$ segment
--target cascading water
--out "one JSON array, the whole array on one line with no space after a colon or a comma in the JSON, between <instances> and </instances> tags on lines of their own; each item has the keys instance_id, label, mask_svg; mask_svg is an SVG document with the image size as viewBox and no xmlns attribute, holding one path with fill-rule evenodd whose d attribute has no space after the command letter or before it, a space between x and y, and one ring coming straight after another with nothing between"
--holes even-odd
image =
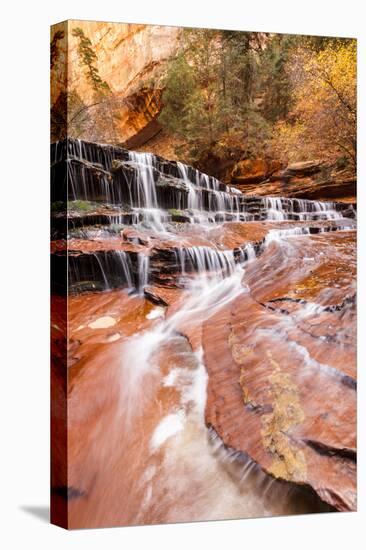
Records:
<instances>
[{"instance_id":1,"label":"cascading water","mask_svg":"<svg viewBox=\"0 0 366 550\"><path fill-rule=\"evenodd\" d=\"M343 218L341 211L337 210L337 203L328 202L314 201L302 199L286 199L275 197L266 197L262 199L264 207L267 213L266 219L275 221L292 220L306 221L311 220L335 220Z\"/></svg>"},{"instance_id":2,"label":"cascading water","mask_svg":"<svg viewBox=\"0 0 366 550\"><path fill-rule=\"evenodd\" d=\"M153 175L154 167L153 162L154 156L149 153L144 153L130 152L129 154L131 162L135 163L138 165L136 185L137 189L137 203L132 205L141 208L153 209L158 207L157 203L156 190L154 183L154 173Z\"/></svg>"},{"instance_id":3,"label":"cascading water","mask_svg":"<svg viewBox=\"0 0 366 550\"><path fill-rule=\"evenodd\" d=\"M84 289L87 290L109 290L116 287L122 286L130 290L135 288L132 264L130 257L124 250L115 250L111 252L104 251L89 253L82 256L82 260L78 261L78 256L70 256L68 259L68 281L70 292L79 292Z\"/></svg>"},{"instance_id":4,"label":"cascading water","mask_svg":"<svg viewBox=\"0 0 366 550\"><path fill-rule=\"evenodd\" d=\"M140 292L144 292L143 291L145 287L148 283L149 271L149 263L150 259L148 255L140 253L138 256L138 287Z\"/></svg>"},{"instance_id":5,"label":"cascading water","mask_svg":"<svg viewBox=\"0 0 366 550\"><path fill-rule=\"evenodd\" d=\"M190 179L188 167L181 162L177 162L178 171L181 178L188 188L188 199L187 206L189 210L201 212L198 218L199 222L212 219L212 214L215 213L221 214L222 220L225 220L225 214L236 215L236 218L239 219L240 206L238 196L240 192L233 193L231 188L224 186L217 180L205 174L200 173L196 170L193 176L193 181ZM208 190L208 201L207 208L203 206L202 193L202 189ZM205 217L202 213L203 210L209 210ZM195 221L194 215L191 221Z\"/></svg>"},{"instance_id":6,"label":"cascading water","mask_svg":"<svg viewBox=\"0 0 366 550\"><path fill-rule=\"evenodd\" d=\"M116 235L127 223L143 230L153 231L159 238L174 240L177 236L171 220L193 222L205 227L228 220L233 221L266 221L273 222L343 220L344 205L337 203L273 197L247 197L237 190L224 185L216 179L180 162L169 164L152 154L127 151L109 146L98 146L78 140L69 140L67 151L69 156L65 156L65 146L56 143L52 150L52 159L55 176L59 176L63 158L67 161L66 182L69 197L76 204L81 201L94 201L93 215L69 217L69 230L77 236L79 227L87 226L82 232L85 237L97 238L103 234L99 231L87 229L88 224L110 225ZM90 281L100 280L100 288L114 288L118 285L113 266L116 262L121 264L121 279L128 288L144 289L147 277L144 271L144 281L140 283L142 266L139 259L135 271L139 274L135 277L131 272L132 266L129 252L122 252L125 258L123 266L117 252L109 251L107 265L102 255L95 256L94 265L89 261L80 269L70 276L71 288L77 288L81 279L86 276L86 265L90 266ZM182 247L180 263L182 274L186 269L186 262L190 262L192 271L199 272L204 264L208 272L226 269L226 252L215 250L215 246L203 247ZM288 229L295 232L309 233L310 229L304 227ZM216 265L212 258L224 258L224 265ZM172 205L173 213L168 209L161 208L160 200L167 206ZM270 232L266 241L276 238L276 232ZM241 258L247 259L246 253L238 251ZM72 259L71 270L76 264L78 260ZM354 210L346 204L348 214ZM98 211L98 204L102 204L103 212ZM109 213L111 206L119 211ZM199 257L199 253L206 254L203 259ZM59 177L55 177L56 183L60 184ZM182 207L175 213L175 206ZM116 261L110 260L115 253ZM142 254L137 258L148 258ZM54 192L57 199L57 188Z\"/></svg>"},{"instance_id":7,"label":"cascading water","mask_svg":"<svg viewBox=\"0 0 366 550\"><path fill-rule=\"evenodd\" d=\"M238 190L223 184L216 179L200 172L180 162L168 163L150 153L137 153L110 146L98 146L77 140L69 140L66 158L63 144L55 144L52 149L52 179L56 181L52 188L53 200L62 200L66 192L69 201L93 201L122 208L126 211L123 219L135 222L137 216L142 224L159 232L169 233L169 224L172 220L172 210L184 211L186 220L195 223L211 223L227 221L298 221L337 220L342 218L345 209L352 213L352 206L337 203L275 197L247 197Z\"/></svg>"},{"instance_id":8,"label":"cascading water","mask_svg":"<svg viewBox=\"0 0 366 550\"><path fill-rule=\"evenodd\" d=\"M339 239L332 248L331 261L354 228L352 207L338 203L285 198L248 196L180 162L168 162L149 153L136 153L113 147L70 140L67 145L57 143L53 149L53 198L73 201L68 214L68 256L56 249L55 256L60 273L67 258L70 305L71 362L81 362L70 398L70 485L86 496L70 501L76 525L87 526L89 517L97 515L101 525L148 523L272 515L320 509L321 505L272 479L248 456L225 447L214 429L205 424L209 387L208 336L210 320L214 325L223 312L230 312L220 331L236 318L235 303L245 303L245 315L238 320L241 335L248 319L250 345L237 344L231 331L223 347L217 346L214 363L220 362L225 354L232 353L235 372L244 375L239 352L256 361L258 347L268 345L268 349L286 348L298 363L303 362L306 376L334 372L324 359L316 361L306 355L305 343L286 343L298 323L311 323L315 315L322 315L337 302L339 289L336 285L316 294L305 310L296 311L303 273L311 279L312 293L321 278L313 267L327 256L322 240L337 234ZM227 364L221 373L217 408L231 401L220 394L226 388ZM283 293L293 308L278 305L276 301ZM292 295L289 286L296 277L301 281ZM250 405L261 414L261 401ZM294 493L302 504L294 506ZM240 390L239 379L235 383L236 395ZM273 301L266 296L273 287ZM239 407L245 408L242 396Z\"/></svg>"},{"instance_id":9,"label":"cascading water","mask_svg":"<svg viewBox=\"0 0 366 550\"><path fill-rule=\"evenodd\" d=\"M154 156L150 153L145 153L129 152L129 158L131 162L137 166L135 183L136 191L136 199L131 199L131 207L143 215L143 220L157 231L162 232L166 232L163 224L165 216L163 212L158 207L156 188L154 173L155 168L154 163Z\"/></svg>"},{"instance_id":10,"label":"cascading water","mask_svg":"<svg viewBox=\"0 0 366 550\"><path fill-rule=\"evenodd\" d=\"M285 219L285 215L282 207L281 200L278 198L267 197L263 199L265 208L268 212L267 217L268 220L280 220L280 221Z\"/></svg>"},{"instance_id":11,"label":"cascading water","mask_svg":"<svg viewBox=\"0 0 366 550\"><path fill-rule=\"evenodd\" d=\"M229 250L227 251L220 251L207 247L189 247L187 248L182 248L177 250L180 266L180 271L183 276L187 274L187 271L192 271L199 274L201 277L213 275L214 277L223 278L232 274L236 265L233 252Z\"/></svg>"},{"instance_id":12,"label":"cascading water","mask_svg":"<svg viewBox=\"0 0 366 550\"><path fill-rule=\"evenodd\" d=\"M245 291L241 283L243 272L242 266L235 264L233 258L228 254L219 254L209 249L202 249L198 248L181 249L180 255L183 276L187 264L196 269L197 274L188 285L183 305L171 316L167 319L162 321L150 331L139 334L129 341L123 351L122 368L129 373L132 368L133 384L129 385L128 393L140 401L142 388L141 384L143 375L156 368L153 357L159 347L173 339L185 323L190 322L193 329L204 318L206 319L232 300L241 293ZM131 399L131 406L133 409L135 399ZM128 411L128 417L132 416L133 410ZM206 276L209 269L212 276ZM139 383L135 382L138 376ZM134 362L130 362L133 356ZM142 354L138 353L143 350Z\"/></svg>"},{"instance_id":13,"label":"cascading water","mask_svg":"<svg viewBox=\"0 0 366 550\"><path fill-rule=\"evenodd\" d=\"M188 187L188 209L195 210L202 210L202 204L200 200L200 196L195 187L193 183L189 180L187 166L182 163L178 161L177 164L178 170L181 178Z\"/></svg>"}]
</instances>

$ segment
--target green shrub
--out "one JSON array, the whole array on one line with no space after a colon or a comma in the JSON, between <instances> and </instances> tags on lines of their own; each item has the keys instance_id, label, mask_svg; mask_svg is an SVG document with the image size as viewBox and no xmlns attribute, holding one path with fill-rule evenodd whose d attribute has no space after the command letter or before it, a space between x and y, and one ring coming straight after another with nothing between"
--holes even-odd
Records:
<instances>
[{"instance_id":1,"label":"green shrub","mask_svg":"<svg viewBox=\"0 0 366 550\"><path fill-rule=\"evenodd\" d=\"M90 212L94 210L95 210L96 206L93 202L81 200L76 200L74 201L68 201L68 210L78 211L83 212Z\"/></svg>"}]
</instances>

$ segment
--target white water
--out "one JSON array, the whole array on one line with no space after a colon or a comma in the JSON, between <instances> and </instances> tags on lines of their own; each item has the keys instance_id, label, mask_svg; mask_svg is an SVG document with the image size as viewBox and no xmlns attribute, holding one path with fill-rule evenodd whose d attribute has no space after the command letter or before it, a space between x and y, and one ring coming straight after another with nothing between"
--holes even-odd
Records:
<instances>
[{"instance_id":1,"label":"white water","mask_svg":"<svg viewBox=\"0 0 366 550\"><path fill-rule=\"evenodd\" d=\"M264 475L253 462L241 459L239 454L224 448L220 440L205 425L204 413L206 404L208 379L201 346L193 353L194 365L190 359L187 367L173 365L163 379L156 354L168 344L173 345L182 325L188 321L191 331L242 293L248 291L242 284L243 268L234 264L230 274L224 278L220 269L214 278L208 279L205 273L204 254L196 251L193 255L198 255L203 271L193 280L180 308L170 317L159 322L154 328L132 337L122 351L121 362L123 385L121 393L121 406L126 427L130 430L136 417L143 415L144 408L155 395L147 393L153 387L173 388L179 395L178 403L155 425L150 438L150 455L145 473L140 482L143 493L139 514L135 521L143 521L147 514L158 515L162 502L164 507L164 522L178 521L185 517L195 520L273 515L273 505L269 503L275 493L276 482ZM286 489L281 488L285 506ZM167 504L170 497L174 499L171 505ZM218 259L216 267L223 267ZM194 486L195 496L190 498ZM258 490L262 496L258 500Z\"/></svg>"},{"instance_id":2,"label":"white water","mask_svg":"<svg viewBox=\"0 0 366 550\"><path fill-rule=\"evenodd\" d=\"M335 220L342 219L343 217L341 212L335 209L335 203L316 201L301 199L286 199L279 197L264 197L262 200L264 208L267 212L266 220L279 221L294 219L301 221L314 220Z\"/></svg>"},{"instance_id":3,"label":"white water","mask_svg":"<svg viewBox=\"0 0 366 550\"><path fill-rule=\"evenodd\" d=\"M253 261L256 257L256 252L254 246L250 243L248 243L240 249L240 256L239 260L242 265L245 262L249 262Z\"/></svg>"},{"instance_id":4,"label":"white water","mask_svg":"<svg viewBox=\"0 0 366 550\"><path fill-rule=\"evenodd\" d=\"M138 256L138 289L140 293L143 293L144 287L148 284L149 268L150 262L150 258L147 254L139 253Z\"/></svg>"},{"instance_id":5,"label":"white water","mask_svg":"<svg viewBox=\"0 0 366 550\"><path fill-rule=\"evenodd\" d=\"M155 185L153 184L154 180L154 176L153 172L154 168L153 162L154 156L150 153L131 152L129 154L131 161L139 165L139 169L137 173L137 202L136 206L139 208L158 208Z\"/></svg>"},{"instance_id":6,"label":"white water","mask_svg":"<svg viewBox=\"0 0 366 550\"><path fill-rule=\"evenodd\" d=\"M268 197L264 198L264 203L265 207L267 210L267 218L268 220L272 220L281 221L285 219L285 215L282 206L281 199L272 197Z\"/></svg>"},{"instance_id":7,"label":"white water","mask_svg":"<svg viewBox=\"0 0 366 550\"><path fill-rule=\"evenodd\" d=\"M172 413L164 417L160 422L156 428L152 436L151 441L151 448L154 452L161 447L168 439L184 429L185 419L186 421L184 410L180 409L176 413Z\"/></svg>"},{"instance_id":8,"label":"white water","mask_svg":"<svg viewBox=\"0 0 366 550\"><path fill-rule=\"evenodd\" d=\"M120 263L121 270L125 277L127 282L127 288L132 289L134 285L133 284L132 280L131 267L131 262L129 256L123 251L118 251L117 249L116 253Z\"/></svg>"},{"instance_id":9,"label":"white water","mask_svg":"<svg viewBox=\"0 0 366 550\"><path fill-rule=\"evenodd\" d=\"M283 239L287 237L295 236L308 235L310 234L310 229L307 227L291 227L293 228L280 229L276 229L270 230L265 238L265 244L268 245L272 242L282 243Z\"/></svg>"},{"instance_id":10,"label":"white water","mask_svg":"<svg viewBox=\"0 0 366 550\"><path fill-rule=\"evenodd\" d=\"M177 250L180 263L180 271L183 276L187 274L187 272L192 270L200 275L201 281L208 278L213 277L219 280L232 274L235 269L235 263L233 251L229 250L223 251L219 251L209 247L202 246L198 247L186 247Z\"/></svg>"},{"instance_id":11,"label":"white water","mask_svg":"<svg viewBox=\"0 0 366 550\"><path fill-rule=\"evenodd\" d=\"M154 162L155 156L150 153L143 153L130 151L129 154L130 161L137 165L138 169L136 173L137 202L134 202L131 197L131 205L136 213L140 215L146 225L154 230L159 234L167 234L165 224L168 218L165 212L159 208L157 200L154 172Z\"/></svg>"},{"instance_id":12,"label":"white water","mask_svg":"<svg viewBox=\"0 0 366 550\"><path fill-rule=\"evenodd\" d=\"M273 490L276 483L260 472L253 463L223 447L221 441L206 427L204 417L207 395L207 375L200 340L201 324L248 289L243 283L244 265L250 269L257 252L251 244L238 251L219 250L205 246L177 247L176 256L185 293L179 305L172 307L166 319L164 308L155 308L142 314L151 322L149 329L122 340L117 375L118 410L112 422L116 423L119 440L128 454L129 434L147 441L146 447L141 442L143 473L138 479L142 491L140 514L134 521L148 523L153 517L156 522L160 517L160 506L165 507L164 521L244 517L280 513L284 488L277 506L267 506L267 496L276 494ZM178 162L181 178L188 188L188 207L193 213L190 219L199 223L217 220L216 215L229 213L252 220L252 212L240 212L244 207L241 194L228 188L224 191L221 183ZM158 204L155 182L155 156L143 153L130 153L130 159L137 167L137 201L132 205L134 216L158 235L168 236L169 215ZM334 204L276 198L255 199L263 202L262 219L284 220L295 214L301 220L320 215L330 219L342 216L332 208ZM117 251L120 275L141 295L149 281L149 256L140 252L132 268L129 254ZM264 245L279 247L278 256L285 261L281 266L291 271L291 262L295 257L288 242L292 236L309 235L309 228L270 230ZM276 327L257 333L259 346L261 334L273 341L273 347L285 341L287 331L291 328L290 317L283 317ZM268 270L260 270L255 276L257 285L271 284L275 276L273 258L269 259ZM323 371L328 365L311 362L303 349L296 349L297 356L304 361L310 374ZM95 254L105 287L111 289L108 279L108 258ZM175 398L166 410L158 395L161 389L170 390ZM202 188L209 192L208 211L203 211ZM113 322L103 316L92 329ZM307 313L312 315L319 304L310 304ZM80 156L88 156L84 145L80 143ZM140 459L140 454L133 449L130 456ZM184 341L184 351L179 351L178 343ZM87 193L87 182L83 178L82 186ZM174 356L187 355L181 362ZM138 490L132 498L141 499ZM107 393L112 389L108 378ZM191 343L182 334L189 334ZM130 300L139 301L135 294ZM179 239L178 230L173 237ZM120 337L113 334L108 338ZM112 272L115 277L114 262Z\"/></svg>"},{"instance_id":13,"label":"white water","mask_svg":"<svg viewBox=\"0 0 366 550\"><path fill-rule=\"evenodd\" d=\"M172 216L168 211L158 204L157 182L161 175L165 178L175 178L167 175L161 165L161 160L151 153L123 152L128 155L128 162L136 168L132 177L126 172L126 181L122 183L115 181L109 172L115 152L113 148L106 146L93 147L93 145L76 140L69 144L71 155L67 160L68 168L68 184L70 191L70 200L90 200L94 197L109 204L122 205L127 199L124 194L127 186L129 191L129 204L142 226L168 238ZM294 220L304 221L313 220L343 219L341 207L332 202L313 201L302 199L292 199L277 197L246 197L237 189L225 185L216 179L180 162L176 162L179 178L187 190L187 194L180 188L171 187L171 194L167 199L171 209L184 210L184 214L193 223L205 224L220 223L224 221L238 221L269 220L273 221ZM61 154L55 146L54 156L56 162ZM73 163L79 159L81 161L76 172ZM100 175L99 179L92 174L96 170Z\"/></svg>"},{"instance_id":14,"label":"white water","mask_svg":"<svg viewBox=\"0 0 366 550\"><path fill-rule=\"evenodd\" d=\"M177 166L181 177L184 182L188 188L188 209L195 210L202 210L202 204L200 192L199 194L190 180L188 174L187 166L182 163L178 161Z\"/></svg>"},{"instance_id":15,"label":"white water","mask_svg":"<svg viewBox=\"0 0 366 550\"><path fill-rule=\"evenodd\" d=\"M210 218L209 214L220 213L225 220L225 214L228 213L239 219L240 207L238 195L242 195L238 189L234 194L232 188L226 187L226 191L220 190L220 182L215 178L211 178L206 174L196 171L195 184L189 179L188 166L180 162L177 162L178 170L181 178L184 182L188 189L188 209L193 211L192 222L201 221L201 219L208 222ZM208 199L208 212L202 213L204 209L203 204L201 187L210 191ZM197 216L197 212L201 213Z\"/></svg>"},{"instance_id":16,"label":"white water","mask_svg":"<svg viewBox=\"0 0 366 550\"><path fill-rule=\"evenodd\" d=\"M240 265L230 265L231 274L225 278L222 271L223 267L228 267L229 263L223 266L222 261L212 256L205 256L205 251L196 252L200 264L201 272L192 280L182 305L174 314L160 322L152 329L138 334L132 337L124 348L121 360L122 364L124 384L121 393L121 405L126 413L126 418L130 420L136 414L141 414L143 407L143 403L146 398L146 388L148 383L142 381L146 375L155 377L158 373L159 367L154 360L154 355L162 345L174 337L175 333L187 322L193 327L200 324L203 319L207 319L245 290L241 282L243 270ZM211 277L207 277L205 260L214 262L218 270L211 273Z\"/></svg>"}]
</instances>

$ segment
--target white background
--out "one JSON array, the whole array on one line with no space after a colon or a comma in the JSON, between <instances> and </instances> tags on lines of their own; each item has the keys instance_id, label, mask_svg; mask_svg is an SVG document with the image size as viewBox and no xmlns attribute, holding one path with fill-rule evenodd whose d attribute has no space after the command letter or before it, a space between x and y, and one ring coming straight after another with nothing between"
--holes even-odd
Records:
<instances>
[{"instance_id":1,"label":"white background","mask_svg":"<svg viewBox=\"0 0 366 550\"><path fill-rule=\"evenodd\" d=\"M123 548L217 548L346 549L365 547L365 443L365 377L365 272L365 142L365 76L366 41L365 20L362 10L363 1L349 0L236 1L190 0L142 0L118 1L100 0L23 1L9 0L2 4L0 85L2 114L0 120L1 156L0 173L1 205L1 347L0 442L1 446L0 493L0 538L3 548L54 548L106 549ZM67 532L48 524L45 516L49 491L49 284L48 233L49 191L49 25L68 18L211 27L245 30L347 36L356 36L359 40L359 213L359 379L359 513L282 518L215 522L184 525L106 529Z\"/></svg>"}]
</instances>

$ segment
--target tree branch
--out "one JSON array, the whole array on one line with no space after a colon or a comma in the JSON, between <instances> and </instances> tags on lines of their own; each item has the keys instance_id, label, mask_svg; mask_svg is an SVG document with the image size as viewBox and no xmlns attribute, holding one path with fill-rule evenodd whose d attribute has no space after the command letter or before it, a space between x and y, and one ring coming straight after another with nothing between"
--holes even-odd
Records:
<instances>
[{"instance_id":1,"label":"tree branch","mask_svg":"<svg viewBox=\"0 0 366 550\"><path fill-rule=\"evenodd\" d=\"M82 112L102 103L102 101L99 101L92 104L84 106L78 111L73 116L68 122L68 124L71 124Z\"/></svg>"}]
</instances>

